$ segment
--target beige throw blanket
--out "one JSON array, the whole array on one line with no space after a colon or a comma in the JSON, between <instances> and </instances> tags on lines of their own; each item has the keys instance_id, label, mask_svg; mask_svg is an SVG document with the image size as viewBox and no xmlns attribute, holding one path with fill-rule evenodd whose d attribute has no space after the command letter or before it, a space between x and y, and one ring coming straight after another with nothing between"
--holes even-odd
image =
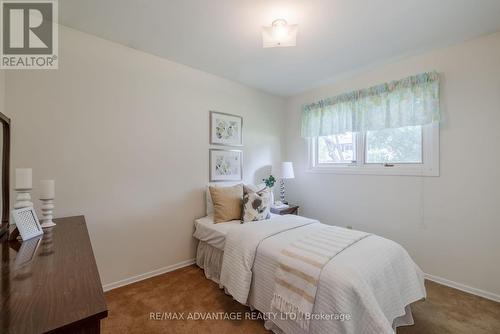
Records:
<instances>
[{"instance_id":1,"label":"beige throw blanket","mask_svg":"<svg viewBox=\"0 0 500 334\"><path fill-rule=\"evenodd\" d=\"M370 234L333 226L318 225L317 230L303 237L292 242L285 248L281 250L279 267L275 275L275 288L271 307L285 314L291 319L296 321L304 330L308 330L310 316L313 311L317 288L322 268L335 256L353 244Z\"/></svg>"}]
</instances>

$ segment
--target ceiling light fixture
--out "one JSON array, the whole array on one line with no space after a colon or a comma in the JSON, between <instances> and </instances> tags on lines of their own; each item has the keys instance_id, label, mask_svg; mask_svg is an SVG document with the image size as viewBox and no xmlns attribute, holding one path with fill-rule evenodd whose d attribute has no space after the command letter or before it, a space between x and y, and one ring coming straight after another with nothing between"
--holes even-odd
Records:
<instances>
[{"instance_id":1,"label":"ceiling light fixture","mask_svg":"<svg viewBox=\"0 0 500 334\"><path fill-rule=\"evenodd\" d=\"M285 47L296 46L296 40L298 29L298 25L289 25L285 19L275 19L270 27L262 27L263 48L280 47Z\"/></svg>"}]
</instances>

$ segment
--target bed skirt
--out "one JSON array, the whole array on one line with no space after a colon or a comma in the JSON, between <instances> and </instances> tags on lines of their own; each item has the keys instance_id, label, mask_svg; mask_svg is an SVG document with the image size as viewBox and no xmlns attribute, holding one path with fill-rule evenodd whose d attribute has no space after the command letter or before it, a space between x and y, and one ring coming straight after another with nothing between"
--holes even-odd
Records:
<instances>
[{"instance_id":1,"label":"bed skirt","mask_svg":"<svg viewBox=\"0 0 500 334\"><path fill-rule=\"evenodd\" d=\"M198 267L203 268L206 278L211 280L218 284L219 284L219 281L222 264L223 256L223 251L216 248L203 241L199 241L197 249L196 263Z\"/></svg>"}]
</instances>

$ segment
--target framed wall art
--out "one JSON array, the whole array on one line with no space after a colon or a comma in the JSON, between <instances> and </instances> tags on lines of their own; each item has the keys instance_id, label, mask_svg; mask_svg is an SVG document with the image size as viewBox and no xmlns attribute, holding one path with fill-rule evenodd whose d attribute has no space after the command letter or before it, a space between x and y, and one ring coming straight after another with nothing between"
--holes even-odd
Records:
<instances>
[{"instance_id":1,"label":"framed wall art","mask_svg":"<svg viewBox=\"0 0 500 334\"><path fill-rule=\"evenodd\" d=\"M238 150L231 150L213 149L209 149L209 168L210 182L235 181L242 181L242 151Z\"/></svg>"},{"instance_id":2,"label":"framed wall art","mask_svg":"<svg viewBox=\"0 0 500 334\"><path fill-rule=\"evenodd\" d=\"M242 146L243 144L242 138L243 120L241 116L217 112L215 111L210 111L210 144L215 145L238 146Z\"/></svg>"}]
</instances>

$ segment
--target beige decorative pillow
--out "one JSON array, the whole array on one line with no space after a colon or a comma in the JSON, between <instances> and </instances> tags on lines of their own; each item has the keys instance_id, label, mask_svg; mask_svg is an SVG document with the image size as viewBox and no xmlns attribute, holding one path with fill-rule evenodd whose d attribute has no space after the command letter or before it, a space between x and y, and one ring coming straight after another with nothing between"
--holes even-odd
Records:
<instances>
[{"instance_id":1,"label":"beige decorative pillow","mask_svg":"<svg viewBox=\"0 0 500 334\"><path fill-rule=\"evenodd\" d=\"M225 222L233 220L239 220L241 217L242 209L243 187L242 183L234 186L228 187L216 187L210 186L209 189L212 198L214 209L214 223L220 223Z\"/></svg>"},{"instance_id":2,"label":"beige decorative pillow","mask_svg":"<svg viewBox=\"0 0 500 334\"><path fill-rule=\"evenodd\" d=\"M243 214L241 220L242 223L247 222L263 220L270 218L270 209L271 203L270 199L271 197L269 188L265 187L262 189L257 191L244 185L243 206Z\"/></svg>"}]
</instances>

